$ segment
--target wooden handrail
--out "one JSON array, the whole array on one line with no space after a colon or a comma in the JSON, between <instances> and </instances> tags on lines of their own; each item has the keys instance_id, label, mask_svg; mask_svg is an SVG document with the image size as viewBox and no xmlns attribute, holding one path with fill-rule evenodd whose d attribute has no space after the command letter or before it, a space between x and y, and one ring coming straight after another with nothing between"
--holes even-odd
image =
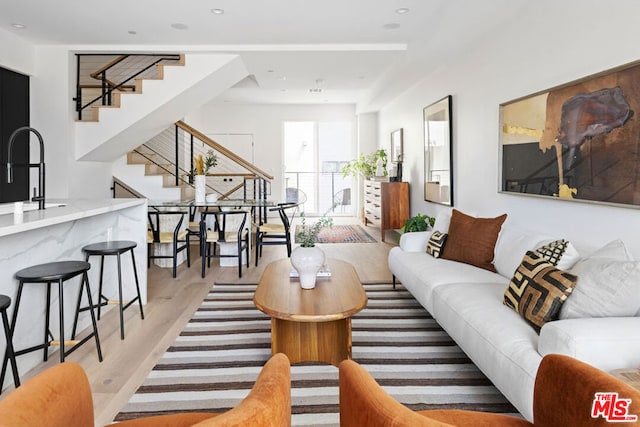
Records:
<instances>
[{"instance_id":1,"label":"wooden handrail","mask_svg":"<svg viewBox=\"0 0 640 427\"><path fill-rule=\"evenodd\" d=\"M120 56L116 58L104 66L90 74L91 77L96 79L100 79L99 75L106 70L110 68L114 65L120 62L130 56L131 55L120 55Z\"/></svg>"},{"instance_id":2,"label":"wooden handrail","mask_svg":"<svg viewBox=\"0 0 640 427\"><path fill-rule=\"evenodd\" d=\"M224 147L209 137L182 121L178 121L175 125L194 136L224 156L247 169L253 173L266 180L273 180L274 177L247 161L237 155Z\"/></svg>"},{"instance_id":3,"label":"wooden handrail","mask_svg":"<svg viewBox=\"0 0 640 427\"><path fill-rule=\"evenodd\" d=\"M218 197L221 199L225 199L227 198L235 192L243 188L244 184L240 184L223 194Z\"/></svg>"},{"instance_id":4,"label":"wooden handrail","mask_svg":"<svg viewBox=\"0 0 640 427\"><path fill-rule=\"evenodd\" d=\"M82 84L77 86L82 89L101 89L103 85L97 84L92 84L94 85L88 84ZM135 89L135 85L121 85L119 89Z\"/></svg>"}]
</instances>

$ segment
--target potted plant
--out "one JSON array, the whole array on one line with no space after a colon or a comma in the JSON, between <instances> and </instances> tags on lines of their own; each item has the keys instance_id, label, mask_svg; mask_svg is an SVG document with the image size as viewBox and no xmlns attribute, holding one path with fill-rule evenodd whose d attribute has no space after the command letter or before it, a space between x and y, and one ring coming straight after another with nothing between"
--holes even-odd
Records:
<instances>
[{"instance_id":1,"label":"potted plant","mask_svg":"<svg viewBox=\"0 0 640 427\"><path fill-rule=\"evenodd\" d=\"M355 177L361 177L368 179L374 176L387 176L387 154L385 149L379 149L367 155L361 153L359 157L348 162L341 170L344 177L350 176ZM376 172L382 173L378 175Z\"/></svg>"},{"instance_id":2,"label":"potted plant","mask_svg":"<svg viewBox=\"0 0 640 427\"><path fill-rule=\"evenodd\" d=\"M400 230L401 233L409 232L413 232L426 231L428 227L432 227L435 223L435 218L427 215L418 214L406 220L404 225Z\"/></svg>"},{"instance_id":3,"label":"potted plant","mask_svg":"<svg viewBox=\"0 0 640 427\"><path fill-rule=\"evenodd\" d=\"M324 227L331 226L333 222L331 218L324 216L311 225L306 225L306 218L302 212L301 216L302 220L300 230L295 234L298 240L301 244L293 250L291 254L291 261L292 265L298 273L301 288L306 289L311 289L315 287L317 273L321 269L325 262L325 254L321 249L315 246L319 232Z\"/></svg>"},{"instance_id":4,"label":"potted plant","mask_svg":"<svg viewBox=\"0 0 640 427\"><path fill-rule=\"evenodd\" d=\"M204 203L206 199L206 175L209 171L209 170L217 165L217 156L213 150L209 150L206 154L206 157L200 154L194 158L194 169L193 173L195 176L195 195L196 203Z\"/></svg>"}]
</instances>

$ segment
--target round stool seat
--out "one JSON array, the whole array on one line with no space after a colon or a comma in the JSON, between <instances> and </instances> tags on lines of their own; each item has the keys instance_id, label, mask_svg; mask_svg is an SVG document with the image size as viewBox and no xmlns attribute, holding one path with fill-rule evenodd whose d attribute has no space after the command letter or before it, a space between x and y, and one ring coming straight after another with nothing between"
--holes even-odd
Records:
<instances>
[{"instance_id":1,"label":"round stool seat","mask_svg":"<svg viewBox=\"0 0 640 427\"><path fill-rule=\"evenodd\" d=\"M92 267L90 263L83 261L62 261L58 262L55 262L37 265L19 270L15 275L16 278L22 281L33 283L44 282L50 282L69 279L77 275L87 271Z\"/></svg>"},{"instance_id":2,"label":"round stool seat","mask_svg":"<svg viewBox=\"0 0 640 427\"><path fill-rule=\"evenodd\" d=\"M5 295L0 295L0 311L2 311L7 310L11 303L11 298Z\"/></svg>"},{"instance_id":3,"label":"round stool seat","mask_svg":"<svg viewBox=\"0 0 640 427\"><path fill-rule=\"evenodd\" d=\"M134 249L137 247L137 243L133 241L121 240L112 240L85 245L82 249L86 256L85 259L88 263L91 256L100 256L100 271L99 275L100 279L98 293L98 300L95 306L91 306L81 307L81 301L83 293L83 288L80 289L73 330L73 335L75 333L78 315L80 312L89 309L97 308L97 318L100 319L102 306L112 303L116 303L116 301L112 301L103 294L104 260L106 256L117 256L118 302L120 314L121 339L124 339L124 310L137 301L140 309L141 318L144 319L140 288L136 269ZM131 256L137 296L128 302L123 301L123 289L121 265L121 255L127 252L131 252Z\"/></svg>"},{"instance_id":4,"label":"round stool seat","mask_svg":"<svg viewBox=\"0 0 640 427\"><path fill-rule=\"evenodd\" d=\"M90 255L112 255L121 254L136 247L138 243L131 241L104 241L106 242L101 242L87 245L82 248L84 252Z\"/></svg>"}]
</instances>

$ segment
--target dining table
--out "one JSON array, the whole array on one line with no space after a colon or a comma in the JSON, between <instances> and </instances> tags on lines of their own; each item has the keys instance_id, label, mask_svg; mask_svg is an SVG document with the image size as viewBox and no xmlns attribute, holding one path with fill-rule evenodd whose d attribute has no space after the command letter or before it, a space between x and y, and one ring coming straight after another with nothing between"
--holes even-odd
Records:
<instances>
[{"instance_id":1,"label":"dining table","mask_svg":"<svg viewBox=\"0 0 640 427\"><path fill-rule=\"evenodd\" d=\"M253 225L254 224L261 225L267 222L267 216L268 208L278 206L276 201L261 199L233 198L223 198L214 200L196 201L195 199L173 200L148 200L148 209L150 214L161 211L184 210L188 212L189 222L183 225L184 229L189 229L189 223L200 222L196 215L199 210L220 209L246 209L250 210ZM234 260L220 258L221 266L235 266ZM157 264L162 267L167 267L169 263L162 263L161 260ZM168 248L159 250L164 251L168 250ZM184 262L180 258L179 263ZM230 250L225 247L224 250Z\"/></svg>"}]
</instances>

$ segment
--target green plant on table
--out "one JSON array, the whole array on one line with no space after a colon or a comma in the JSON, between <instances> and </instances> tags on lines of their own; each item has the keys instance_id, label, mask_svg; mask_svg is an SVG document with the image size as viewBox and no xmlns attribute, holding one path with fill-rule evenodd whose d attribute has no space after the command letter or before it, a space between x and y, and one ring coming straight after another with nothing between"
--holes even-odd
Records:
<instances>
[{"instance_id":1,"label":"green plant on table","mask_svg":"<svg viewBox=\"0 0 640 427\"><path fill-rule=\"evenodd\" d=\"M330 227L333 223L332 218L324 216L314 223L310 225L306 225L306 218L303 212L300 216L302 219L300 231L297 232L296 236L302 247L314 247L317 240L318 235L320 231L323 227Z\"/></svg>"},{"instance_id":2,"label":"green plant on table","mask_svg":"<svg viewBox=\"0 0 640 427\"><path fill-rule=\"evenodd\" d=\"M196 175L206 175L210 169L216 167L218 158L213 149L208 151L204 157L201 153L193 159L195 164L193 174Z\"/></svg>"},{"instance_id":3,"label":"green plant on table","mask_svg":"<svg viewBox=\"0 0 640 427\"><path fill-rule=\"evenodd\" d=\"M384 176L387 176L387 154L385 149L379 149L365 156L362 152L359 157L348 162L341 170L343 177L351 176L356 178L360 176L367 178L375 176L377 165L379 158L382 162L382 167L384 171Z\"/></svg>"},{"instance_id":4,"label":"green plant on table","mask_svg":"<svg viewBox=\"0 0 640 427\"><path fill-rule=\"evenodd\" d=\"M435 218L427 215L417 214L417 215L406 220L404 225L400 229L402 233L409 232L413 232L426 231L430 225L432 228L435 223Z\"/></svg>"}]
</instances>

